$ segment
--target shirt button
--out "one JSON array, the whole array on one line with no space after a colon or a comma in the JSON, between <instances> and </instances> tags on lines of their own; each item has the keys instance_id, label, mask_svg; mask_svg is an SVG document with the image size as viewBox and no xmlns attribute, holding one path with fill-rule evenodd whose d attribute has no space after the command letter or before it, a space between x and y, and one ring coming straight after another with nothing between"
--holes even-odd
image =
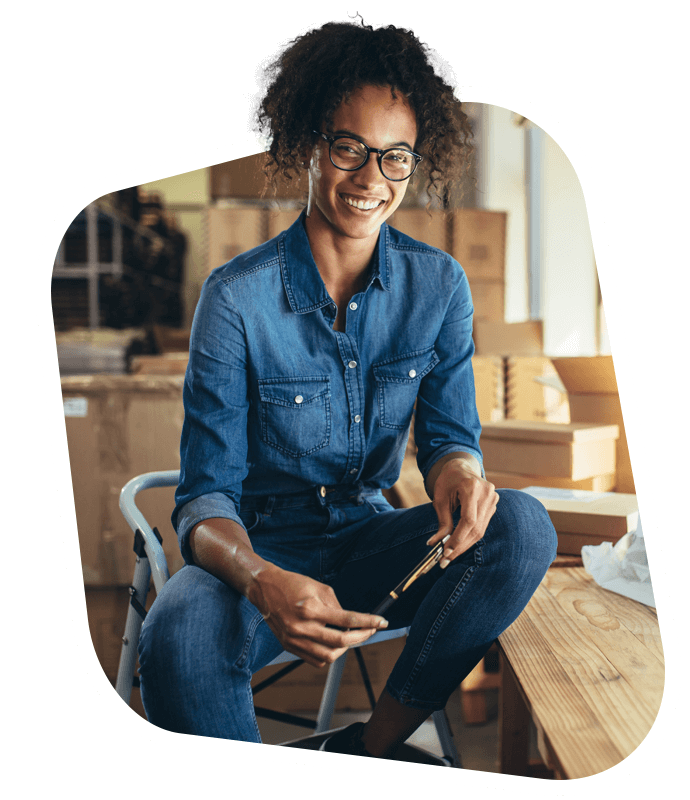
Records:
<instances>
[{"instance_id":1,"label":"shirt button","mask_svg":"<svg viewBox=\"0 0 690 800\"><path fill-rule=\"evenodd\" d=\"M358 306L356 302L351 302L349 306L350 309L354 311L355 310L359 307Z\"/></svg>"},{"instance_id":2,"label":"shirt button","mask_svg":"<svg viewBox=\"0 0 690 800\"><path fill-rule=\"evenodd\" d=\"M355 468L354 468L350 470L350 474L355 474L357 473L357 469Z\"/></svg>"},{"instance_id":3,"label":"shirt button","mask_svg":"<svg viewBox=\"0 0 690 800\"><path fill-rule=\"evenodd\" d=\"M325 486L321 486L320 489L320 493L321 497L325 497L326 495L326 488Z\"/></svg>"},{"instance_id":4,"label":"shirt button","mask_svg":"<svg viewBox=\"0 0 690 800\"><path fill-rule=\"evenodd\" d=\"M413 378L417 375L416 370L412 369L413 370L410 370L408 374L410 378Z\"/></svg>"},{"instance_id":5,"label":"shirt button","mask_svg":"<svg viewBox=\"0 0 690 800\"><path fill-rule=\"evenodd\" d=\"M303 402L303 396L299 395L298 394L295 398L295 403L300 404Z\"/></svg>"},{"instance_id":6,"label":"shirt button","mask_svg":"<svg viewBox=\"0 0 690 800\"><path fill-rule=\"evenodd\" d=\"M353 369L357 366L357 362L353 360L348 363L348 367L352 369Z\"/></svg>"},{"instance_id":7,"label":"shirt button","mask_svg":"<svg viewBox=\"0 0 690 800\"><path fill-rule=\"evenodd\" d=\"M361 417L360 415L356 415L354 419L355 423L359 423L361 421Z\"/></svg>"}]
</instances>

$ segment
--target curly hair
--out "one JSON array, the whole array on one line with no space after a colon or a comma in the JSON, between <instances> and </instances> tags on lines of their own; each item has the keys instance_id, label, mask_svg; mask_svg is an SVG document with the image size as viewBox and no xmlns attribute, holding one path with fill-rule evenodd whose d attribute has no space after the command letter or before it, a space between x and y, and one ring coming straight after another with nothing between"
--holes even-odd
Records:
<instances>
[{"instance_id":1,"label":"curly hair","mask_svg":"<svg viewBox=\"0 0 690 800\"><path fill-rule=\"evenodd\" d=\"M398 92L407 99L416 117L418 132L416 151L425 158L420 165L427 178L427 194L440 198L443 208L447 206L451 185L467 171L472 150L472 133L468 118L450 86L435 71L430 58L430 50L411 31L391 26L377 28L346 22L328 23L293 40L266 70L268 85L257 112L258 130L269 139L268 161L265 170L274 187L278 174L289 181L299 175L305 154L314 143L314 130L331 123L335 109L362 85L390 86L394 97Z\"/></svg>"}]
</instances>

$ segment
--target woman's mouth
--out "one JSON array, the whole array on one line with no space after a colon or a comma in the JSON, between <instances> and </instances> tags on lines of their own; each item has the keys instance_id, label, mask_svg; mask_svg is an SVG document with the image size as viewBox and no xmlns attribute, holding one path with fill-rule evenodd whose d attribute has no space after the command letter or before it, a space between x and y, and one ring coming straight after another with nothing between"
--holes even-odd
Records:
<instances>
[{"instance_id":1,"label":"woman's mouth","mask_svg":"<svg viewBox=\"0 0 690 800\"><path fill-rule=\"evenodd\" d=\"M379 199L364 200L344 195L340 195L344 202L350 206L359 210L367 211L372 210L382 205L384 201Z\"/></svg>"}]
</instances>

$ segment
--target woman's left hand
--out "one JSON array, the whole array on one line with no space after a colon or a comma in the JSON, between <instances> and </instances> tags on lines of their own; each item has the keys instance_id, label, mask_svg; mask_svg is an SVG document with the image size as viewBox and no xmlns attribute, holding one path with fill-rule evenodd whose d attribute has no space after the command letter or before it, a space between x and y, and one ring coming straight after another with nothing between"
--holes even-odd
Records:
<instances>
[{"instance_id":1,"label":"woman's left hand","mask_svg":"<svg viewBox=\"0 0 690 800\"><path fill-rule=\"evenodd\" d=\"M495 512L499 497L493 484L480 477L473 468L472 462L462 458L455 458L446 462L436 478L433 488L433 505L439 521L439 530L429 539L428 544L433 546L447 535L452 534L446 543L440 565L443 569L454 559L466 551L483 537L490 520ZM461 516L457 527L453 525L453 513L459 506L461 510Z\"/></svg>"}]
</instances>

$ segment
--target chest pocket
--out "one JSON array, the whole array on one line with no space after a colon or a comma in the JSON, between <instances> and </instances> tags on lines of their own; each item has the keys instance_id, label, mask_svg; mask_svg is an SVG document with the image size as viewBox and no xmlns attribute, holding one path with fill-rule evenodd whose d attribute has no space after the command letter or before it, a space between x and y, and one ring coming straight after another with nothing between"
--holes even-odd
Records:
<instances>
[{"instance_id":1,"label":"chest pocket","mask_svg":"<svg viewBox=\"0 0 690 800\"><path fill-rule=\"evenodd\" d=\"M304 377L300 378L275 378L258 380L262 441L288 455L296 458L306 456L328 445L330 440L331 418L330 385L328 377Z\"/></svg>"},{"instance_id":2,"label":"chest pocket","mask_svg":"<svg viewBox=\"0 0 690 800\"><path fill-rule=\"evenodd\" d=\"M374 364L373 369L377 386L379 414L379 424L384 428L405 429L409 427L412 411L417 395L421 379L439 363L439 359L432 347L422 351L416 351Z\"/></svg>"}]
</instances>

